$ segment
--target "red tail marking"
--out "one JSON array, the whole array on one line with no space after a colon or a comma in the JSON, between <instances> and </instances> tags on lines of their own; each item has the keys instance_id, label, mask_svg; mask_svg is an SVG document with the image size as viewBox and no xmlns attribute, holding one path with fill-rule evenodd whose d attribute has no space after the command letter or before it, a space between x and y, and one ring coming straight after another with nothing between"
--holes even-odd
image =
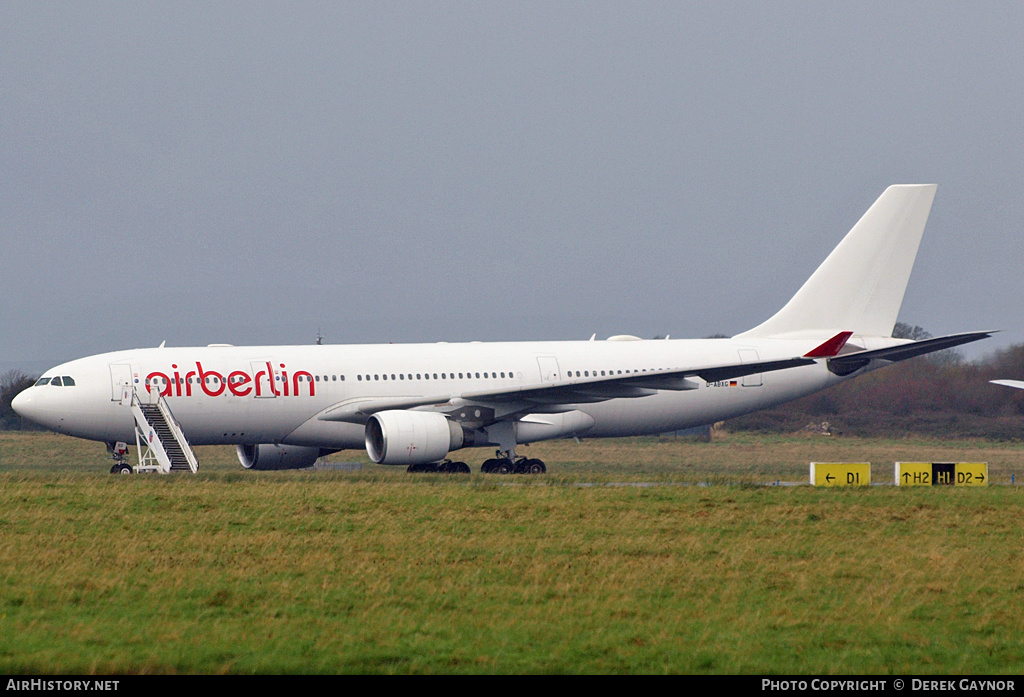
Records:
<instances>
[{"instance_id":1,"label":"red tail marking","mask_svg":"<svg viewBox=\"0 0 1024 697\"><path fill-rule=\"evenodd\" d=\"M820 358L833 357L839 353L853 333L852 331L845 331L838 334L820 345L803 356L806 358Z\"/></svg>"}]
</instances>

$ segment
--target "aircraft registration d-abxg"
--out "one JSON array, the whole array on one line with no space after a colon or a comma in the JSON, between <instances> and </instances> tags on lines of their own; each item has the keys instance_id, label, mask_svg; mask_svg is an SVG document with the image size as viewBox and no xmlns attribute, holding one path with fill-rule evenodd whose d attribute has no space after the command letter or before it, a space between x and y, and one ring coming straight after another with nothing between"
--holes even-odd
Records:
<instances>
[{"instance_id":1,"label":"aircraft registration d-abxg","mask_svg":"<svg viewBox=\"0 0 1024 697\"><path fill-rule=\"evenodd\" d=\"M516 445L557 438L599 438L662 433L708 424L792 400L894 362L986 338L992 332L974 332L916 341L891 337L935 192L935 185L889 186L783 309L758 326L728 339L642 340L628 335L588 341L355 345L158 347L105 353L56 366L14 399L13 408L21 415L57 432L122 446L134 436L138 445L173 451L172 437L160 434L156 405L180 428L183 449L190 444L235 444L243 467L257 469L303 468L334 451L364 447L374 463L408 466L413 471L469 472L467 464L448 460L450 452L469 447L492 447L497 455L483 463L482 472L545 472L543 461L515 456ZM122 458L112 471L131 471Z\"/></svg>"}]
</instances>

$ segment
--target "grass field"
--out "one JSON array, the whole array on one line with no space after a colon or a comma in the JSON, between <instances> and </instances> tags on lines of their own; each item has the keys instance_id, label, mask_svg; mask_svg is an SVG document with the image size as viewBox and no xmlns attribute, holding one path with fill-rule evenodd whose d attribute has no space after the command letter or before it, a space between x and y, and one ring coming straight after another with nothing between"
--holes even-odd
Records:
<instances>
[{"instance_id":1,"label":"grass field","mask_svg":"<svg viewBox=\"0 0 1024 697\"><path fill-rule=\"evenodd\" d=\"M1024 562L1021 487L1001 485L1024 475L1024 445L716 434L709 444L674 438L537 444L523 451L549 462L548 476L418 475L372 465L359 453L341 453L331 459L362 462L358 471L242 472L230 448L198 449L202 472L196 476L112 476L103 446L54 435L0 433L0 672L9 673L590 673L1018 674L1024 671ZM895 488L826 489L761 484L806 481L809 461L870 460L875 482L891 482L893 461L986 461L994 485L986 488ZM469 458L475 469L486 453Z\"/></svg>"}]
</instances>

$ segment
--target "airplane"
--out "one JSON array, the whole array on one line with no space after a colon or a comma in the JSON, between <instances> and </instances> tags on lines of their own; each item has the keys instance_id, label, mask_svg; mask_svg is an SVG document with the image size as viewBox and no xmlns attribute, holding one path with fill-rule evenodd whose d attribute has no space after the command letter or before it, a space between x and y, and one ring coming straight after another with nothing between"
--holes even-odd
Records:
<instances>
[{"instance_id":1,"label":"airplane","mask_svg":"<svg viewBox=\"0 0 1024 697\"><path fill-rule=\"evenodd\" d=\"M14 399L12 406L21 416L60 433L122 446L134 436L142 448L132 403L164 402L191 445L234 444L242 467L257 470L309 468L323 455L362 447L375 464L406 466L411 471L470 472L468 465L448 459L452 452L471 447L494 447L496 454L481 465L482 473L546 472L544 461L516 455L518 445L559 438L604 438L665 433L713 423L795 399L899 361L986 338L994 332L970 332L917 341L891 337L936 190L932 184L889 186L785 306L758 326L729 338L685 340L643 339L626 335L586 341L345 345L161 347L114 351L55 366ZM122 461L110 471L132 472Z\"/></svg>"}]
</instances>

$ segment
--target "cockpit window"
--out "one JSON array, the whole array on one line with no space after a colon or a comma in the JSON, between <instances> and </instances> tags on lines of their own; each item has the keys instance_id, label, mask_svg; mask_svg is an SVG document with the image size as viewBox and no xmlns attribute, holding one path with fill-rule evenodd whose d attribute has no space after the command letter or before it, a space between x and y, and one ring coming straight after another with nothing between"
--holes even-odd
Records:
<instances>
[{"instance_id":1,"label":"cockpit window","mask_svg":"<svg viewBox=\"0 0 1024 697\"><path fill-rule=\"evenodd\" d=\"M75 382L73 378L69 376L56 376L51 378L47 377L41 378L34 384L37 386L49 384L52 386L75 386Z\"/></svg>"}]
</instances>

